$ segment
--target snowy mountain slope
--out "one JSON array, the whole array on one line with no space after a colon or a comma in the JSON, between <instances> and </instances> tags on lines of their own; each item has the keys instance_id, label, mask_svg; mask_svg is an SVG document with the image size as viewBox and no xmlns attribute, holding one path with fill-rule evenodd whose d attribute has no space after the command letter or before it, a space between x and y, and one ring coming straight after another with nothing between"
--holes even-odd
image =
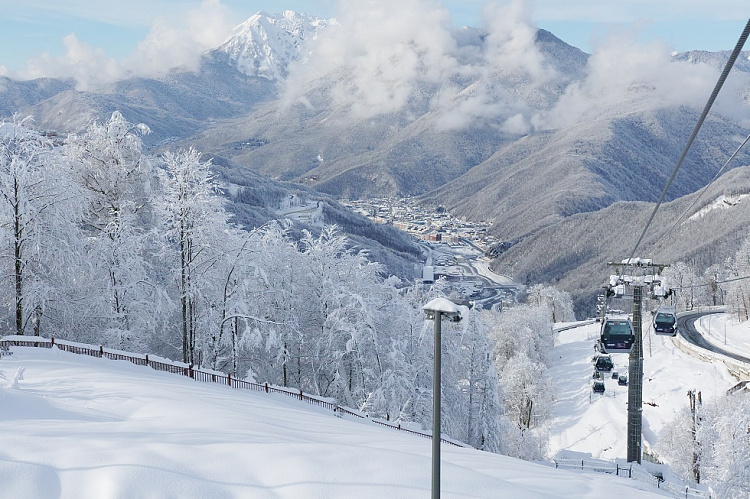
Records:
<instances>
[{"instance_id":1,"label":"snowy mountain slope","mask_svg":"<svg viewBox=\"0 0 750 499\"><path fill-rule=\"evenodd\" d=\"M430 440L343 418L285 397L244 391L203 383L124 362L89 358L55 350L14 348L14 355L0 359L0 370L5 380L0 382L0 442L3 454L0 471L4 494L10 497L59 497L63 498L116 497L244 497L273 498L361 497L366 498L427 496L430 485ZM442 446L442 491L444 497L542 497L599 498L606 495L626 498L663 497L652 488L636 481L593 473L565 471L469 449Z\"/></svg>"},{"instance_id":2,"label":"snowy mountain slope","mask_svg":"<svg viewBox=\"0 0 750 499\"><path fill-rule=\"evenodd\" d=\"M503 116L487 119L475 107L484 106L493 115L532 109L546 109L555 102L573 77L584 70L587 55L541 29L535 35L539 52L546 58L551 76L548 81L536 84L523 70L512 67L473 68L472 57L464 55L460 63L467 67L465 76L458 70L451 83L426 79L401 84L389 81L382 82L383 92L389 96L409 92L402 106L380 113L380 106L388 108L388 104L376 101L369 103L367 96L360 96L357 89L363 85L356 70L348 67L337 67L306 84L302 96L297 97L304 105L292 105L285 99L268 105L247 116L210 130L196 139L203 147L263 173L281 179L298 181L315 177L314 188L346 198L424 193L454 179L491 156L499 148L525 134L502 126ZM470 54L484 50L484 33L467 27L460 35L461 49ZM231 151L229 145L245 139L262 140L263 146L239 151Z\"/></svg>"},{"instance_id":3,"label":"snowy mountain slope","mask_svg":"<svg viewBox=\"0 0 750 499\"><path fill-rule=\"evenodd\" d=\"M574 215L520 240L493 263L493 267L514 277L517 281L552 282L558 287L572 293L577 305L576 310L580 317L591 316L595 301L595 296L611 272L605 263L620 260L629 256L653 209L653 203L633 202L618 202L596 212ZM724 209L707 210L702 217L691 216L714 204L715 200L728 196L733 198L750 192L750 166L740 166L724 174L695 202L700 193L694 193L662 205L657 214L638 251L659 262L690 261L702 268L724 261L735 254L750 227L750 205L745 198ZM686 216L677 223L684 212Z\"/></svg>"},{"instance_id":4,"label":"snowy mountain slope","mask_svg":"<svg viewBox=\"0 0 750 499\"><path fill-rule=\"evenodd\" d=\"M305 56L306 40L315 38L319 32L334 21L320 19L309 15L286 10L280 14L271 14L264 12L257 13L235 28L228 40L210 53L213 57L224 60L230 65L245 75L263 77L280 83L284 81L288 75L289 65Z\"/></svg>"},{"instance_id":5,"label":"snowy mountain slope","mask_svg":"<svg viewBox=\"0 0 750 499\"><path fill-rule=\"evenodd\" d=\"M117 109L131 122L143 122L149 126L152 133L144 137L144 142L151 147L192 136L210 126L216 120L230 118L247 112L275 96L275 86L268 79L247 76L206 55L198 72L176 71L161 79L135 78L118 82L97 91L83 92L71 89L59 93L24 110L25 114L33 115L37 126L43 129L53 129L63 133L78 131L93 120L105 120Z\"/></svg>"},{"instance_id":6,"label":"snowy mountain slope","mask_svg":"<svg viewBox=\"0 0 750 499\"><path fill-rule=\"evenodd\" d=\"M49 78L43 78L27 81L17 81L0 75L0 116L10 116L14 113L45 100L59 93L73 88L73 82L65 82L60 80Z\"/></svg>"},{"instance_id":7,"label":"snowy mountain slope","mask_svg":"<svg viewBox=\"0 0 750 499\"><path fill-rule=\"evenodd\" d=\"M656 201L698 117L698 113L687 108L648 108L631 101L627 107L563 129L530 134L501 149L490 158L458 178L422 197L423 201L435 205L441 204L457 215L494 221L492 231L504 239L514 240L580 212L592 212L606 207L617 201ZM743 135L743 128L736 123L720 116L713 116L707 121L668 194L667 201L694 192L707 183L727 158L720 151L732 151L736 146L736 137ZM731 166L750 162L750 154L743 150Z\"/></svg>"}]
</instances>

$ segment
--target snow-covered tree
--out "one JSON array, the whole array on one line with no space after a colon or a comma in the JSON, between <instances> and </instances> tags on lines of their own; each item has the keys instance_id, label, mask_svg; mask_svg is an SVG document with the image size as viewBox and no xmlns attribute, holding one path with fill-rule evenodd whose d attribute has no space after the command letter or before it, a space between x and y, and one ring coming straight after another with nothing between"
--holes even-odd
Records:
<instances>
[{"instance_id":1,"label":"snow-covered tree","mask_svg":"<svg viewBox=\"0 0 750 499\"><path fill-rule=\"evenodd\" d=\"M550 312L551 316L550 318L553 323L558 322L569 322L575 320L575 315L573 309L573 302L570 294L553 287L541 285L534 285L527 290L527 304L532 305L541 306L546 305Z\"/></svg>"},{"instance_id":2,"label":"snow-covered tree","mask_svg":"<svg viewBox=\"0 0 750 499\"><path fill-rule=\"evenodd\" d=\"M72 276L61 277L72 269L69 260L75 253L74 247L78 240L76 223L80 213L79 194L71 182L63 159L48 138L30 128L31 120L15 118L13 122L0 124L0 231L2 272L4 285L3 293L11 298L2 302L12 304L12 329L18 336L29 332L39 336L49 301L55 299L63 290L58 288L59 283L69 282Z\"/></svg>"},{"instance_id":3,"label":"snow-covered tree","mask_svg":"<svg viewBox=\"0 0 750 499\"><path fill-rule=\"evenodd\" d=\"M723 395L696 408L695 415L687 405L679 411L675 418L660 434L657 449L662 457L676 473L688 481L695 481L697 469L702 483L709 483L716 492L718 497L747 497L750 493L750 396L745 390L729 395Z\"/></svg>"},{"instance_id":4,"label":"snow-covered tree","mask_svg":"<svg viewBox=\"0 0 750 499\"><path fill-rule=\"evenodd\" d=\"M687 310L692 310L706 301L707 289L694 267L684 262L677 262L669 267L665 268L662 275L674 293L673 298L675 306L678 311Z\"/></svg>"},{"instance_id":5,"label":"snow-covered tree","mask_svg":"<svg viewBox=\"0 0 750 499\"><path fill-rule=\"evenodd\" d=\"M153 279L149 256L154 253L152 231L153 227L151 193L154 176L150 158L143 154L141 136L149 131L144 124L132 125L118 112L114 112L106 123L91 123L79 134L71 134L66 141L65 152L74 167L76 180L84 191L86 204L83 227L87 234L87 252L91 266L88 305L99 319L98 326L104 332L99 341L118 348L143 349L156 327L157 305L163 301L158 285Z\"/></svg>"},{"instance_id":6,"label":"snow-covered tree","mask_svg":"<svg viewBox=\"0 0 750 499\"><path fill-rule=\"evenodd\" d=\"M504 435L505 445L504 453L527 460L543 458L546 451L546 423L549 418L554 396L551 379L547 370L549 352L554 345L554 335L549 307L546 302L539 305L525 305L508 308L501 313L488 316L490 340L495 367L499 376L499 393L508 420Z\"/></svg>"},{"instance_id":7,"label":"snow-covered tree","mask_svg":"<svg viewBox=\"0 0 750 499\"><path fill-rule=\"evenodd\" d=\"M210 161L201 161L201 154L194 149L166 152L163 157L163 198L158 206L170 251L165 252L168 268L173 270L174 288L180 304L179 316L183 361L194 364L197 360L197 342L207 340L210 328L218 326L221 322L221 313L217 308L225 276L216 275L216 262L224 254L220 244L226 239L227 216L224 210L222 199L216 195L218 186L210 168ZM204 333L204 338L198 338L199 333Z\"/></svg>"},{"instance_id":8,"label":"snow-covered tree","mask_svg":"<svg viewBox=\"0 0 750 499\"><path fill-rule=\"evenodd\" d=\"M727 294L726 303L728 310L738 321L742 322L750 320L750 280L741 278L750 275L750 237L745 239L733 258L727 264L728 269L727 276L729 281L726 285L728 290Z\"/></svg>"}]
</instances>

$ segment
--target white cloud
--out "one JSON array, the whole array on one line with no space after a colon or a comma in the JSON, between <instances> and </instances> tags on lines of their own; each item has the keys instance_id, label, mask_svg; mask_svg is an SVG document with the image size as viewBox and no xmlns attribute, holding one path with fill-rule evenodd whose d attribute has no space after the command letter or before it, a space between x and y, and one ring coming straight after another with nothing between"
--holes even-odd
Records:
<instances>
[{"instance_id":1,"label":"white cloud","mask_svg":"<svg viewBox=\"0 0 750 499\"><path fill-rule=\"evenodd\" d=\"M28 61L25 69L20 72L19 76L24 79L30 79L44 77L72 78L79 82L80 88L87 89L93 86L111 81L122 76L122 69L114 59L107 57L103 50L94 48L78 40L74 33L63 38L65 53L58 57L53 57L48 53L44 53L39 56Z\"/></svg>"},{"instance_id":2,"label":"white cloud","mask_svg":"<svg viewBox=\"0 0 750 499\"><path fill-rule=\"evenodd\" d=\"M718 76L717 70L704 64L696 64L673 60L669 47L660 41L643 44L636 42L636 33L621 33L607 37L594 51L589 59L585 79L571 83L553 109L536 115L532 120L536 128L555 128L562 127L601 113L604 106L614 107L620 105L686 105L696 107L702 106L706 101Z\"/></svg>"},{"instance_id":3,"label":"white cloud","mask_svg":"<svg viewBox=\"0 0 750 499\"><path fill-rule=\"evenodd\" d=\"M89 89L127 77L139 76L152 77L164 75L173 67L197 68L202 53L224 41L233 26L228 21L228 11L219 0L203 0L197 8L182 15L155 18L148 34L131 55L120 61L107 56L104 51L79 41L75 34L71 33L63 39L65 50L63 55L54 57L46 53L27 61L26 68L13 75L25 80L44 76L76 79L79 89Z\"/></svg>"},{"instance_id":4,"label":"white cloud","mask_svg":"<svg viewBox=\"0 0 750 499\"><path fill-rule=\"evenodd\" d=\"M536 29L531 23L529 10L523 2L515 1L505 5L491 4L484 11L483 36L472 30L457 30L452 26L449 13L442 4L431 0L347 0L342 3L338 23L320 36L311 46L312 56L292 67L288 81L286 99L287 104L296 102L316 78L337 72L341 76L330 93L337 105L349 106L357 116L370 116L398 111L413 103L429 99L428 105L442 113L440 125L446 128L462 128L473 123L514 118L508 128L516 130L525 121L516 117L524 106L514 97L506 94L497 80L497 75L520 75L528 81L530 86L541 84L553 77L554 73L534 44Z\"/></svg>"},{"instance_id":5,"label":"white cloud","mask_svg":"<svg viewBox=\"0 0 750 499\"><path fill-rule=\"evenodd\" d=\"M440 4L431 0L344 0L337 18L339 24L331 26L314 44L308 63L294 66L288 85L287 98L296 99L303 92L307 82L335 70L343 69L351 78L338 86L333 93L338 103L351 106L358 115L367 116L395 111L404 107L418 84L442 81L457 68L455 43L451 35L450 15Z\"/></svg>"}]
</instances>

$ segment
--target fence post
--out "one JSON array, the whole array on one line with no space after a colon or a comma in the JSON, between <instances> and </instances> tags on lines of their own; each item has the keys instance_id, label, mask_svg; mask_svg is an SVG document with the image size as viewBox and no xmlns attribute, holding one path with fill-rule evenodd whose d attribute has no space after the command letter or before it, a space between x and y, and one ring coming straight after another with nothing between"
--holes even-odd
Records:
<instances>
[{"instance_id":1,"label":"fence post","mask_svg":"<svg viewBox=\"0 0 750 499\"><path fill-rule=\"evenodd\" d=\"M189 364L188 369L189 376L190 378L194 378L193 367L193 363Z\"/></svg>"},{"instance_id":2,"label":"fence post","mask_svg":"<svg viewBox=\"0 0 750 499\"><path fill-rule=\"evenodd\" d=\"M145 361L147 366L149 365L148 353L147 355L146 353L145 357Z\"/></svg>"},{"instance_id":3,"label":"fence post","mask_svg":"<svg viewBox=\"0 0 750 499\"><path fill-rule=\"evenodd\" d=\"M299 400L303 400L303 392L301 388L299 391Z\"/></svg>"},{"instance_id":4,"label":"fence post","mask_svg":"<svg viewBox=\"0 0 750 499\"><path fill-rule=\"evenodd\" d=\"M232 384L231 383L231 373L227 373L228 386L231 388Z\"/></svg>"},{"instance_id":5,"label":"fence post","mask_svg":"<svg viewBox=\"0 0 750 499\"><path fill-rule=\"evenodd\" d=\"M269 387L267 382L265 382L265 392L268 393L269 393Z\"/></svg>"},{"instance_id":6,"label":"fence post","mask_svg":"<svg viewBox=\"0 0 750 499\"><path fill-rule=\"evenodd\" d=\"M103 347L104 346L100 345L99 354L100 357L103 357L104 353L103 351Z\"/></svg>"},{"instance_id":7,"label":"fence post","mask_svg":"<svg viewBox=\"0 0 750 499\"><path fill-rule=\"evenodd\" d=\"M55 341L54 337L51 337L51 345L53 346L55 345Z\"/></svg>"}]
</instances>

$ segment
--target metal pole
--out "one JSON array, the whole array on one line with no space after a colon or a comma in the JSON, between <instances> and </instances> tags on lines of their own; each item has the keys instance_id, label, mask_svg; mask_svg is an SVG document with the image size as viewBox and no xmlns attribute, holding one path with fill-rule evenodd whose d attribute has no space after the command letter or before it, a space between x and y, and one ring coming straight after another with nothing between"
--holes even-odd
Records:
<instances>
[{"instance_id":1,"label":"metal pole","mask_svg":"<svg viewBox=\"0 0 750 499\"><path fill-rule=\"evenodd\" d=\"M633 287L633 311L634 343L629 357L628 390L628 400L627 461L641 463L642 404L643 361L642 340L641 298L642 294L642 286L638 284Z\"/></svg>"},{"instance_id":2,"label":"metal pole","mask_svg":"<svg viewBox=\"0 0 750 499\"><path fill-rule=\"evenodd\" d=\"M432 499L440 499L440 455L441 433L441 325L442 315L440 311L434 311L434 365L433 388L433 418L432 441Z\"/></svg>"}]
</instances>

